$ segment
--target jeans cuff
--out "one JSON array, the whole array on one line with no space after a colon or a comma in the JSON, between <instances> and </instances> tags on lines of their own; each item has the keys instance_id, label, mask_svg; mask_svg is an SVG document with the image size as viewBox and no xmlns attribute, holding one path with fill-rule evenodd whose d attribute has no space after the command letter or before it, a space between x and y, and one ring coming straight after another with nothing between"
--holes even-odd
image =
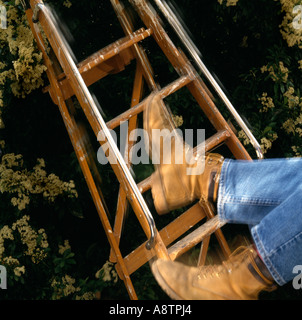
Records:
<instances>
[{"instance_id":1,"label":"jeans cuff","mask_svg":"<svg viewBox=\"0 0 302 320\"><path fill-rule=\"evenodd\" d=\"M286 282L283 278L277 271L271 259L266 252L263 243L259 234L257 225L251 228L251 234L259 254L271 275L273 277L277 284L281 286L285 284Z\"/></svg>"},{"instance_id":2,"label":"jeans cuff","mask_svg":"<svg viewBox=\"0 0 302 320\"><path fill-rule=\"evenodd\" d=\"M217 203L217 214L220 220L224 222L228 222L228 220L225 215L224 206L224 200L226 191L225 189L226 183L226 179L227 169L229 165L229 163L233 160L229 159L225 159L222 165L222 167L220 175L218 192Z\"/></svg>"}]
</instances>

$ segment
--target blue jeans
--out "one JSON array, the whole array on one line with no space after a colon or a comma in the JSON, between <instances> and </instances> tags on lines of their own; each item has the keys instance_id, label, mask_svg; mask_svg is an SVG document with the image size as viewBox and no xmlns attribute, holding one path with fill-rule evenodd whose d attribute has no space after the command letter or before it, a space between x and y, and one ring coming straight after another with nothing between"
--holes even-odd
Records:
<instances>
[{"instance_id":1,"label":"blue jeans","mask_svg":"<svg viewBox=\"0 0 302 320\"><path fill-rule=\"evenodd\" d=\"M274 279L279 285L283 285L294 278L293 269L295 265L302 265L302 158L292 158L290 159L270 159L251 161L225 159L223 163L219 186L217 205L218 214L221 220L231 223L248 224L251 228L251 233L258 251L264 262Z\"/></svg>"}]
</instances>

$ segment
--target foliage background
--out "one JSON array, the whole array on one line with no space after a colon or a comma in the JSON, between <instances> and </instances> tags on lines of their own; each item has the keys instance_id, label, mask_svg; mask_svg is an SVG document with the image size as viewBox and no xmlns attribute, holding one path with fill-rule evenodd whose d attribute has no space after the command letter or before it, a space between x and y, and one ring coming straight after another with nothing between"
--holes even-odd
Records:
<instances>
[{"instance_id":1,"label":"foliage background","mask_svg":"<svg viewBox=\"0 0 302 320\"><path fill-rule=\"evenodd\" d=\"M0 1L8 10L8 29L0 31L0 95L1 121L0 142L1 148L0 181L0 264L4 264L8 271L8 290L0 290L1 299L129 299L122 281L118 281L113 266L108 263L109 246L94 207L58 110L47 94L43 94L41 88L48 83L42 62L23 16L22 6L17 1ZM245 118L262 147L266 157L285 157L300 156L302 151L301 77L302 59L301 46L302 32L292 28L292 8L301 1L289 0L218 0L179 0L174 3L188 27L197 46L200 50L206 64L220 80L234 105ZM73 36L72 48L79 61L124 35L109 1L77 1L49 0ZM91 87L101 105L106 121L121 112L130 102L134 68L132 64L121 74L110 76ZM196 118L196 109L192 108L195 103L187 93L182 91L170 98L168 102L175 114L183 116L183 128L202 127L210 134L212 129L202 115ZM140 299L159 299L166 298L153 279L147 264L133 275L132 279ZM152 63L157 81L163 86L175 76L165 59L151 42L146 41L145 48ZM102 169L104 193L110 211L114 211L118 189L115 179L108 167ZM262 295L261 299L299 299L302 295L289 284L272 293ZM125 227L125 252L136 245L135 240L142 240L144 236L131 237L138 227L130 212L129 221ZM148 174L152 168L138 168L134 169L138 181ZM247 142L244 134L237 127L239 136L254 157L254 152ZM227 235L232 238L237 235L237 230L227 230ZM218 100L219 107L228 120L229 116Z\"/></svg>"}]
</instances>

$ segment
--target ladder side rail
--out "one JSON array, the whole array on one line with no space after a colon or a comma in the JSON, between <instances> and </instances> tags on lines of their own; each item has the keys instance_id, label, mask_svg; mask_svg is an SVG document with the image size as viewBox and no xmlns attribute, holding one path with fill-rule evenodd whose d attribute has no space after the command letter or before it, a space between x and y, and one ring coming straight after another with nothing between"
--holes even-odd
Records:
<instances>
[{"instance_id":1,"label":"ladder side rail","mask_svg":"<svg viewBox=\"0 0 302 320\"><path fill-rule=\"evenodd\" d=\"M118 199L113 232L116 238L119 245L122 232L124 220L128 206L125 190L120 186L119 189ZM140 63L137 63L136 68L131 101L131 109L141 100L144 85L142 68ZM127 138L124 157L129 168L131 167L130 151L135 142L130 140ZM134 116L129 119L128 132L127 137L130 137L131 132L137 128L137 116ZM116 258L114 256L114 251L111 249L109 261L116 262Z\"/></svg>"},{"instance_id":2,"label":"ladder side rail","mask_svg":"<svg viewBox=\"0 0 302 320\"><path fill-rule=\"evenodd\" d=\"M252 159L246 151L237 137L232 131L230 127L217 108L197 73L186 57L175 46L161 25L158 18L145 0L129 0L138 13L147 28L150 28L154 31L152 35L159 46L176 71L181 75L193 74L194 80L187 86L190 91L214 127L218 130L228 130L231 136L226 142L226 143L236 158L245 159Z\"/></svg>"},{"instance_id":3,"label":"ladder side rail","mask_svg":"<svg viewBox=\"0 0 302 320\"><path fill-rule=\"evenodd\" d=\"M39 31L32 22L33 13L31 8L26 8L26 14L34 36L43 55L44 61L47 67L48 77L54 88L56 96L58 100L58 106L75 152L85 179L90 191L105 232L111 247L115 250L115 255L119 263L124 276L122 277L128 292L131 299L137 299L137 297L121 254L117 243L113 234L111 226L106 212L106 208L103 203L89 167L88 161L87 160L85 147L81 141L81 133L74 119L71 115L65 102L62 97L62 93L59 88L52 62L49 60L43 44L43 39Z\"/></svg>"},{"instance_id":4,"label":"ladder side rail","mask_svg":"<svg viewBox=\"0 0 302 320\"><path fill-rule=\"evenodd\" d=\"M141 194L138 189L136 184L108 129L87 87L76 66L66 45L58 31L55 25L53 16L47 7L41 2L33 1L35 18L39 16L39 12L43 13L42 18L46 27L44 30L59 60L66 75L69 79L74 91L86 114L90 123L93 128L100 128L103 132L108 142L117 163L118 168L122 175L116 174L120 182L129 195L129 200L138 216L144 219L146 223L141 223L145 233L149 239L147 245L149 249L153 248L158 249L155 244L156 232L155 222ZM168 258L165 250L157 250L162 258Z\"/></svg>"},{"instance_id":5,"label":"ladder side rail","mask_svg":"<svg viewBox=\"0 0 302 320\"><path fill-rule=\"evenodd\" d=\"M144 50L137 44L137 43L133 45L133 49L135 53L137 59L141 65L143 69L144 75L145 80L148 86L151 91L159 89L155 81L153 75L153 70L151 66ZM110 0L114 10L115 10L118 19L126 35L131 35L133 32L133 26L122 4L117 0ZM153 28L149 28L146 30L150 30L150 34L153 35Z\"/></svg>"},{"instance_id":6,"label":"ladder side rail","mask_svg":"<svg viewBox=\"0 0 302 320\"><path fill-rule=\"evenodd\" d=\"M204 86L198 74L191 65L189 60L181 53L182 57L186 61L187 65L192 71L195 75L195 80L188 84L187 87L198 103L204 112L207 117L215 128L219 131L228 131L229 137L225 142L228 147L236 158L239 159L252 160L251 157L227 122L218 109L212 99L207 90L205 90Z\"/></svg>"},{"instance_id":7,"label":"ladder side rail","mask_svg":"<svg viewBox=\"0 0 302 320\"><path fill-rule=\"evenodd\" d=\"M237 111L228 98L211 73L203 62L200 57L200 53L184 28L177 17L166 2L161 0L154 0L158 7L174 30L192 57L199 68L207 79L211 84L221 99L227 107L234 118L238 124L245 133L249 139L251 143L254 148L259 159L263 159L263 153L260 146L258 142Z\"/></svg>"}]
</instances>

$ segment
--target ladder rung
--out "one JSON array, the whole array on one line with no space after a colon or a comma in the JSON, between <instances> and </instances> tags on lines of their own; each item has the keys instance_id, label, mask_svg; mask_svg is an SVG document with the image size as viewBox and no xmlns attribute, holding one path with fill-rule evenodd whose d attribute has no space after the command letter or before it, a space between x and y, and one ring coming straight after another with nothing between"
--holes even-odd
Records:
<instances>
[{"instance_id":1,"label":"ladder rung","mask_svg":"<svg viewBox=\"0 0 302 320\"><path fill-rule=\"evenodd\" d=\"M165 245L167 246L180 237L183 233L187 231L207 216L198 202L194 205L185 212L174 220L160 231L158 231ZM134 272L145 263L154 256L154 251L148 251L145 246L146 242L145 242L125 257L124 259L127 269L130 274Z\"/></svg>"},{"instance_id":2,"label":"ladder rung","mask_svg":"<svg viewBox=\"0 0 302 320\"><path fill-rule=\"evenodd\" d=\"M126 51L130 47L134 44L148 37L152 34L152 29L146 29L142 28L129 35L98 51L87 58L78 64L77 67L85 82L87 86L102 78L115 69L115 64L110 62L112 58ZM74 94L72 89L64 72L56 76L59 83L65 100L69 98ZM134 56L128 54L128 56L124 62L125 65L129 63L129 60L133 60ZM51 91L51 86L48 86L43 89L43 92ZM108 64L106 62L107 60Z\"/></svg>"},{"instance_id":3,"label":"ladder rung","mask_svg":"<svg viewBox=\"0 0 302 320\"><path fill-rule=\"evenodd\" d=\"M103 62L91 69L86 69L86 71L82 71L81 75L87 87L111 73L120 71L134 59L134 55L129 48L125 50L118 55L113 57L105 62ZM63 98L65 101L71 97L75 94L68 80L63 72L60 76L59 75L60 79L58 83L62 92ZM48 92L51 94L53 89L51 86L46 86L43 90L44 93Z\"/></svg>"},{"instance_id":4,"label":"ladder rung","mask_svg":"<svg viewBox=\"0 0 302 320\"><path fill-rule=\"evenodd\" d=\"M127 120L136 115L144 110L145 104L147 101L148 97L142 101L135 106L127 110L121 114L106 123L109 129L113 129L120 125L120 123ZM193 80L188 76L182 76L168 85L162 89L158 93L162 99L175 92L190 83Z\"/></svg>"},{"instance_id":5,"label":"ladder rung","mask_svg":"<svg viewBox=\"0 0 302 320\"><path fill-rule=\"evenodd\" d=\"M169 255L172 260L174 260L185 252L199 243L205 238L213 233L217 230L221 228L225 223L226 222L220 221L218 216L215 216L189 234L170 247L168 250Z\"/></svg>"},{"instance_id":6,"label":"ladder rung","mask_svg":"<svg viewBox=\"0 0 302 320\"><path fill-rule=\"evenodd\" d=\"M136 43L148 37L152 34L152 29L146 29L142 28L123 38L111 44L95 53L80 63L79 62L78 68L81 73L86 71L109 59Z\"/></svg>"},{"instance_id":7,"label":"ladder rung","mask_svg":"<svg viewBox=\"0 0 302 320\"><path fill-rule=\"evenodd\" d=\"M228 130L224 129L226 130L220 130L212 136L205 141L205 152L208 152L216 147L222 143L226 140L231 136ZM197 147L195 147L193 152L195 153L197 149Z\"/></svg>"},{"instance_id":8,"label":"ladder rung","mask_svg":"<svg viewBox=\"0 0 302 320\"><path fill-rule=\"evenodd\" d=\"M151 176L148 177L142 181L138 183L138 187L140 192L143 193L150 189L151 187Z\"/></svg>"}]
</instances>

